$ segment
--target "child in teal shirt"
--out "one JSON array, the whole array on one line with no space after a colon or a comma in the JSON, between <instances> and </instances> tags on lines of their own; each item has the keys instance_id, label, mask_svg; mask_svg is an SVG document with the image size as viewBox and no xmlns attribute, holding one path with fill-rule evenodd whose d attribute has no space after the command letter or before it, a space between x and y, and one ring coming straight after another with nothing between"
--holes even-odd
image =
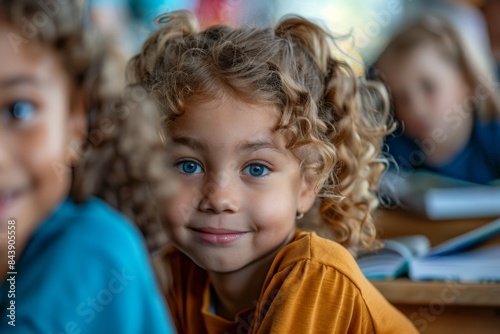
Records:
<instances>
[{"instance_id":1,"label":"child in teal shirt","mask_svg":"<svg viewBox=\"0 0 500 334\"><path fill-rule=\"evenodd\" d=\"M172 333L170 318L152 271L147 251L137 227L146 235L154 231L145 229L157 216L155 203L169 178L162 168L163 144L159 135L151 130L158 120L154 109L148 106L141 91L132 87L123 95L123 69L107 44L83 29L82 10L77 1L0 0L0 282L0 333ZM111 206L127 214L138 227L131 225L124 216L113 210Z\"/></svg>"},{"instance_id":2,"label":"child in teal shirt","mask_svg":"<svg viewBox=\"0 0 500 334\"><path fill-rule=\"evenodd\" d=\"M15 278L15 297L8 298L12 280L4 282L0 290L0 307L2 318L0 329L2 333L55 333L169 333L166 308L158 290L149 262L145 246L136 227L127 222L125 218L99 199L92 198L78 205L68 198L36 229L15 266L16 275L7 275ZM15 300L15 317L10 317L10 300Z\"/></svg>"}]
</instances>

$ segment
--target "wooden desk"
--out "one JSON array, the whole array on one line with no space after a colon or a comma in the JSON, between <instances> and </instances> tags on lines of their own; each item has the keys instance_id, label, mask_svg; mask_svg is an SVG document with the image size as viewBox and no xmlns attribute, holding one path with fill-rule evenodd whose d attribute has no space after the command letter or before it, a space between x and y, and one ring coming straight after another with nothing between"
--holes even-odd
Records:
<instances>
[{"instance_id":1,"label":"wooden desk","mask_svg":"<svg viewBox=\"0 0 500 334\"><path fill-rule=\"evenodd\" d=\"M373 283L385 297L409 318L422 333L455 334L480 334L500 334L500 283L480 283L468 284L452 282L417 282L406 279L395 279L397 280L373 281ZM416 217L402 211L380 210L375 214L375 219L381 238L389 238L399 236L415 234L424 234L430 239L432 246L490 222L493 219L482 219L451 221L431 221ZM500 242L500 238L495 238L489 242Z\"/></svg>"}]
</instances>

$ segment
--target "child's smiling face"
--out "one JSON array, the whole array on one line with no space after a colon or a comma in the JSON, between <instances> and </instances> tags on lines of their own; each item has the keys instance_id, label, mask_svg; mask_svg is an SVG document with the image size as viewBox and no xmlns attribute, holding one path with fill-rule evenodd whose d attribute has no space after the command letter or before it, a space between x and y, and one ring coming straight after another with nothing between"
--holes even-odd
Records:
<instances>
[{"instance_id":1,"label":"child's smiling face","mask_svg":"<svg viewBox=\"0 0 500 334\"><path fill-rule=\"evenodd\" d=\"M295 216L297 212L305 212L312 206L315 197L313 182L306 181L301 172L300 162L286 146L285 138L280 132L274 131L278 119L277 112L270 107L249 104L231 99L216 99L210 101L189 104L185 113L172 124L170 133L174 141L172 156L181 180L181 186L166 205L167 230L174 244L200 266L208 271L223 272L236 271L275 253L292 239L295 228Z\"/></svg>"},{"instance_id":2,"label":"child's smiling face","mask_svg":"<svg viewBox=\"0 0 500 334\"><path fill-rule=\"evenodd\" d=\"M81 139L85 125L85 119L83 111L70 110L70 81L55 53L33 40L19 44L17 53L8 37L18 32L9 26L0 25L0 211L0 221L3 225L7 219L16 219L18 226L17 235L20 240L23 232L29 233L39 223L67 196L71 178L71 171L67 167L70 141Z\"/></svg>"}]
</instances>

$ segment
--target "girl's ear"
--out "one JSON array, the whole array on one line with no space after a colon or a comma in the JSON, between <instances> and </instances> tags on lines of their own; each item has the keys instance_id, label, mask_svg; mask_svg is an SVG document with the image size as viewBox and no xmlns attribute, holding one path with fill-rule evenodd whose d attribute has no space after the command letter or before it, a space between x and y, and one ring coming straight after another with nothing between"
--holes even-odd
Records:
<instances>
[{"instance_id":1,"label":"girl's ear","mask_svg":"<svg viewBox=\"0 0 500 334\"><path fill-rule=\"evenodd\" d=\"M88 134L87 135L88 123L88 117L87 119L88 112L87 107L82 98L77 98L72 104L68 121L68 142L67 146L69 161L70 166L75 166L81 158L83 153L83 146Z\"/></svg>"},{"instance_id":2,"label":"girl's ear","mask_svg":"<svg viewBox=\"0 0 500 334\"><path fill-rule=\"evenodd\" d=\"M298 200L298 208L301 213L304 213L310 210L314 203L316 199L316 195L315 190L316 180L310 177L302 176L302 182Z\"/></svg>"}]
</instances>

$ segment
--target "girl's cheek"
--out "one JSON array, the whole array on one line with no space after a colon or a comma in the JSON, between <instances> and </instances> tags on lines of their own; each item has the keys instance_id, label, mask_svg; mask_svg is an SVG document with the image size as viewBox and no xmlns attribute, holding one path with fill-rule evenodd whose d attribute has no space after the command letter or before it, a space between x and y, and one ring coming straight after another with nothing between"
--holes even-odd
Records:
<instances>
[{"instance_id":1,"label":"girl's cheek","mask_svg":"<svg viewBox=\"0 0 500 334\"><path fill-rule=\"evenodd\" d=\"M167 199L166 212L167 220L171 223L169 224L179 225L189 220L189 218L196 210L201 196L199 191L190 187L180 186L178 190Z\"/></svg>"}]
</instances>

